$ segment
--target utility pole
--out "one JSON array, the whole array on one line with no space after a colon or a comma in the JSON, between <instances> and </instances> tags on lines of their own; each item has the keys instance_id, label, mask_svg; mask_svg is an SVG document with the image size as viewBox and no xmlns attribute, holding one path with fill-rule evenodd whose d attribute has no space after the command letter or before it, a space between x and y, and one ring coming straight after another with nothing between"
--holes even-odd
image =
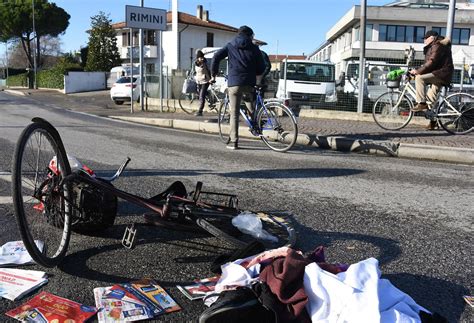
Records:
<instances>
[{"instance_id":1,"label":"utility pole","mask_svg":"<svg viewBox=\"0 0 474 323\"><path fill-rule=\"evenodd\" d=\"M36 56L38 48L38 40L35 28L35 11L34 0L32 0L32 26L33 32L35 35L35 40L36 38L35 45L35 49L33 54L34 68L34 81L33 88L36 89L37 89L37 65Z\"/></svg>"},{"instance_id":2,"label":"utility pole","mask_svg":"<svg viewBox=\"0 0 474 323\"><path fill-rule=\"evenodd\" d=\"M141 111L144 111L144 80L143 65L144 57L143 59L144 54L144 50L143 48L144 44L143 37L143 30L141 27L139 30L139 61L140 81L140 96L139 94L140 99L140 103ZM140 6L144 8L144 0L141 0Z\"/></svg>"},{"instance_id":3,"label":"utility pole","mask_svg":"<svg viewBox=\"0 0 474 323\"><path fill-rule=\"evenodd\" d=\"M358 99L357 112L362 114L363 108L364 93L365 75L365 59L366 37L366 6L367 0L361 0L360 17L360 28L359 32L360 36L360 42L359 75L359 82Z\"/></svg>"}]
</instances>

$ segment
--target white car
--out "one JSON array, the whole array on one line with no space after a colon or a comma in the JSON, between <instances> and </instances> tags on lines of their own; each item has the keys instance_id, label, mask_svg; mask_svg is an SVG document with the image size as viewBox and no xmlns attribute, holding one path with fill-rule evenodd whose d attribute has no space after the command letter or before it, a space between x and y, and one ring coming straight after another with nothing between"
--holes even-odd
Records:
<instances>
[{"instance_id":1,"label":"white car","mask_svg":"<svg viewBox=\"0 0 474 323\"><path fill-rule=\"evenodd\" d=\"M128 102L130 101L132 84L131 83L130 76L123 76L118 79L112 86L110 92L111 99L118 105L120 105L127 101ZM139 90L140 78L133 76L133 101L139 102Z\"/></svg>"}]
</instances>

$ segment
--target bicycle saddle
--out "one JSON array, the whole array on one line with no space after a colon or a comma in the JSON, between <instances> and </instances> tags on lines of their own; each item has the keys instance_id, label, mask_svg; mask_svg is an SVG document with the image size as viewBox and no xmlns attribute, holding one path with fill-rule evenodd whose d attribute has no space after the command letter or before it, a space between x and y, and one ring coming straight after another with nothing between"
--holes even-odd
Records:
<instances>
[{"instance_id":1,"label":"bicycle saddle","mask_svg":"<svg viewBox=\"0 0 474 323\"><path fill-rule=\"evenodd\" d=\"M176 181L170 185L167 189L160 193L150 198L150 200L152 200L156 202L163 201L167 199L168 195L172 195L180 197L186 197L187 195L187 191L184 185L181 181Z\"/></svg>"}]
</instances>

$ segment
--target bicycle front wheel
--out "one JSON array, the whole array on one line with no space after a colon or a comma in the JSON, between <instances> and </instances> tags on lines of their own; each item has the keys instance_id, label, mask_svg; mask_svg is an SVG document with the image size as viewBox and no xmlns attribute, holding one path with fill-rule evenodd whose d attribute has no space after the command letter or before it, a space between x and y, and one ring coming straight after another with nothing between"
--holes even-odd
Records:
<instances>
[{"instance_id":1,"label":"bicycle front wheel","mask_svg":"<svg viewBox=\"0 0 474 323\"><path fill-rule=\"evenodd\" d=\"M466 134L471 132L474 127L474 96L464 93L456 93L446 97L444 101L438 109L437 115L440 125L448 132L452 134Z\"/></svg>"},{"instance_id":2,"label":"bicycle front wheel","mask_svg":"<svg viewBox=\"0 0 474 323\"><path fill-rule=\"evenodd\" d=\"M298 133L298 129L295 117L290 109L286 106L277 102L267 102L259 111L257 117L257 126L260 132L262 141L270 148L275 151L281 152L285 152L292 148L296 142Z\"/></svg>"},{"instance_id":3,"label":"bicycle front wheel","mask_svg":"<svg viewBox=\"0 0 474 323\"><path fill-rule=\"evenodd\" d=\"M220 105L218 111L218 123L219 135L222 142L226 144L229 143L230 139L229 135L230 131L230 108L228 102L229 101L225 99L220 102Z\"/></svg>"},{"instance_id":4,"label":"bicycle front wheel","mask_svg":"<svg viewBox=\"0 0 474 323\"><path fill-rule=\"evenodd\" d=\"M413 111L410 110L413 108L413 102L408 97L397 90L387 92L379 96L374 104L372 114L375 122L382 128L388 130L399 130L405 127L409 123L413 116Z\"/></svg>"},{"instance_id":5,"label":"bicycle front wheel","mask_svg":"<svg viewBox=\"0 0 474 323\"><path fill-rule=\"evenodd\" d=\"M22 133L16 146L13 159L12 180L12 187L14 203L14 208L21 236L26 248L33 259L41 265L48 267L55 267L66 254L71 233L70 228L70 220L72 208L69 202L72 198L72 190L70 185L62 183L62 179L71 172L69 163L61 141L55 129L48 124L35 122L29 125Z\"/></svg>"},{"instance_id":6,"label":"bicycle front wheel","mask_svg":"<svg viewBox=\"0 0 474 323\"><path fill-rule=\"evenodd\" d=\"M290 222L287 214L273 214L265 212L258 212L242 211L238 210L230 211L211 212L207 209L199 208L194 208L193 213L196 217L196 223L203 229L212 235L224 241L229 243L235 247L240 248L255 240L259 241L264 245L266 249L272 249L284 246L293 246L296 242L296 236L295 231ZM244 223L254 223L257 222L261 223L262 231L251 233L243 228Z\"/></svg>"},{"instance_id":7,"label":"bicycle front wheel","mask_svg":"<svg viewBox=\"0 0 474 323\"><path fill-rule=\"evenodd\" d=\"M198 94L196 93L186 93L188 94L182 93L181 92L178 100L180 108L181 108L185 113L190 114L194 111L193 107L193 103L197 103L195 102L198 101Z\"/></svg>"}]
</instances>

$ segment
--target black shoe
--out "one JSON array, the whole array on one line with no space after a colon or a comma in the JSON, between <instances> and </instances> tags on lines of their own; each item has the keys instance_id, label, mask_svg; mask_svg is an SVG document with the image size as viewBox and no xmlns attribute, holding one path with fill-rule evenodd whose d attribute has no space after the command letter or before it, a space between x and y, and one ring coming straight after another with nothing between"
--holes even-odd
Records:
<instances>
[{"instance_id":1,"label":"black shoe","mask_svg":"<svg viewBox=\"0 0 474 323\"><path fill-rule=\"evenodd\" d=\"M239 149L238 144L237 142L229 142L226 147L228 149L235 150Z\"/></svg>"},{"instance_id":2,"label":"black shoe","mask_svg":"<svg viewBox=\"0 0 474 323\"><path fill-rule=\"evenodd\" d=\"M203 116L203 113L202 112L199 112L195 113L195 116Z\"/></svg>"}]
</instances>

